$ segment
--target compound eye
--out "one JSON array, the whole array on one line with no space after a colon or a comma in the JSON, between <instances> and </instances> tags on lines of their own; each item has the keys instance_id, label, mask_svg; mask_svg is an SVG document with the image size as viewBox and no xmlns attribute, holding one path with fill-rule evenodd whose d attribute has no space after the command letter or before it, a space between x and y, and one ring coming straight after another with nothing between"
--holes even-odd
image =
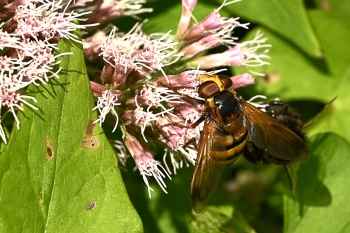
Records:
<instances>
[{"instance_id":1,"label":"compound eye","mask_svg":"<svg viewBox=\"0 0 350 233\"><path fill-rule=\"evenodd\" d=\"M221 81L224 86L225 89L228 89L232 87L233 83L231 79L227 76L223 75L218 75Z\"/></svg>"},{"instance_id":2,"label":"compound eye","mask_svg":"<svg viewBox=\"0 0 350 233\"><path fill-rule=\"evenodd\" d=\"M210 98L214 96L219 93L220 93L220 89L218 85L213 81L207 81L201 84L200 85L198 89L198 95L202 98Z\"/></svg>"}]
</instances>

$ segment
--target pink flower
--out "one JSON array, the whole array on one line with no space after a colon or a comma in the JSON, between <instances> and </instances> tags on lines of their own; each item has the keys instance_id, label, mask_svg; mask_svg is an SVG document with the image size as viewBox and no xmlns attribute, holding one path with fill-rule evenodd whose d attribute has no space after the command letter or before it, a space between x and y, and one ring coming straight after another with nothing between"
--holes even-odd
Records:
<instances>
[{"instance_id":1,"label":"pink flower","mask_svg":"<svg viewBox=\"0 0 350 233\"><path fill-rule=\"evenodd\" d=\"M247 24L243 24L239 23L238 18L225 18L221 16L219 12L223 7L231 4L237 2L237 0L228 2L224 1L222 5L218 9L211 13L204 19L200 22L190 28L183 26L181 28L181 40L185 46L196 42L210 35L214 35L218 38L222 38L222 42L226 44L234 44L233 40L238 39L231 36L235 27L242 27L247 28ZM182 14L188 14L188 12L184 11L186 12ZM192 9L195 6L191 5ZM187 17L185 20L188 21Z\"/></svg>"},{"instance_id":2,"label":"pink flower","mask_svg":"<svg viewBox=\"0 0 350 233\"><path fill-rule=\"evenodd\" d=\"M170 179L172 178L169 175L159 162L153 159L149 150L145 145L142 146L135 137L125 132L124 139L125 144L129 151L131 155L134 159L137 167L140 172L140 174L143 178L144 181L147 186L150 199L151 197L151 191L153 191L148 182L147 177L154 177L157 182L164 192L167 193L165 189L166 186L163 180L166 176Z\"/></svg>"},{"instance_id":3,"label":"pink flower","mask_svg":"<svg viewBox=\"0 0 350 233\"><path fill-rule=\"evenodd\" d=\"M222 53L208 55L197 59L192 62L192 66L194 66L199 65L202 69L206 69L219 67L226 66L241 66L245 64L245 57L242 50L241 50L239 46L236 46L229 49Z\"/></svg>"},{"instance_id":4,"label":"pink flower","mask_svg":"<svg viewBox=\"0 0 350 233\"><path fill-rule=\"evenodd\" d=\"M8 111L4 115L8 112L12 113L19 129L20 123L15 112L23 109L20 104L23 103L35 110L38 109L26 100L37 101L34 97L23 94L28 85L32 83L36 85L46 84L52 78L58 78L59 69L54 72L53 67L58 64L57 57L72 54L70 53L62 53L54 56L53 51L57 49L57 43L60 38L64 38L81 43L73 33L77 29L83 29L90 25L80 26L75 22L85 20L80 17L87 13L68 13L66 6L62 5L62 1L35 1L31 0L25 1L16 0L7 5L3 4L1 8L7 9L0 14L0 19L3 23L0 24L0 48L3 52L0 58L0 66L1 70L0 75L0 99L1 107ZM0 135L5 143L7 141L1 124L0 127Z\"/></svg>"},{"instance_id":5,"label":"pink flower","mask_svg":"<svg viewBox=\"0 0 350 233\"><path fill-rule=\"evenodd\" d=\"M253 40L245 42L230 48L222 53L212 54L194 59L192 62L188 63L188 67L195 67L199 66L203 69L209 69L226 66L241 66L252 67L261 66L269 64L266 60L270 57L267 55L270 45L264 44L267 39L261 37L263 36L259 31ZM257 73L250 70L253 74L262 75L264 74Z\"/></svg>"},{"instance_id":6,"label":"pink flower","mask_svg":"<svg viewBox=\"0 0 350 233\"><path fill-rule=\"evenodd\" d=\"M178 36L182 36L188 29L192 18L192 12L194 8L197 3L197 0L182 0L182 14L178 25L177 34Z\"/></svg>"},{"instance_id":7,"label":"pink flower","mask_svg":"<svg viewBox=\"0 0 350 233\"><path fill-rule=\"evenodd\" d=\"M181 51L184 52L185 55L182 60L189 59L198 55L203 52L216 47L222 44L223 42L216 34L212 34L204 37L195 42L190 44L182 49Z\"/></svg>"},{"instance_id":8,"label":"pink flower","mask_svg":"<svg viewBox=\"0 0 350 233\"><path fill-rule=\"evenodd\" d=\"M90 37L84 40L84 45L83 43L84 50L84 54L87 59L92 60L97 59L99 58L99 54L102 52L101 48L101 44L105 42L107 38L107 36L105 32L103 31L98 31Z\"/></svg>"},{"instance_id":9,"label":"pink flower","mask_svg":"<svg viewBox=\"0 0 350 233\"><path fill-rule=\"evenodd\" d=\"M22 110L24 109L20 106L20 102L21 103L25 104L35 110L37 110L37 108L25 100L26 99L30 99L34 101L35 102L37 102L35 98L30 96L18 94L18 90L22 88L27 84L19 81L16 76L7 76L6 74L2 74L1 76L0 74L0 107L7 107L9 112L11 112L14 118L17 123L17 129L19 129L20 123L16 115L16 110ZM5 143L7 142L2 126L0 125L0 135ZM0 119L0 123L1 123L1 117Z\"/></svg>"},{"instance_id":10,"label":"pink flower","mask_svg":"<svg viewBox=\"0 0 350 233\"><path fill-rule=\"evenodd\" d=\"M116 122L112 132L114 132L118 124L118 115L116 111L115 110L115 106L122 104L118 102L121 98L122 98L123 94L121 91L115 90L107 90L103 91L102 96L98 98L97 106L92 110L97 109L98 109L100 113L99 119L98 119L93 123L100 122L100 126L105 119L105 118L108 113L111 112L115 115L116 119Z\"/></svg>"},{"instance_id":11,"label":"pink flower","mask_svg":"<svg viewBox=\"0 0 350 233\"><path fill-rule=\"evenodd\" d=\"M97 23L101 24L105 22L111 21L122 16L134 16L138 14L145 13L154 11L150 8L142 8L142 4L146 2L145 0L122 0L118 1L110 0L105 0L103 1L97 1L97 5L90 6L90 8L95 8L89 18L88 23Z\"/></svg>"},{"instance_id":12,"label":"pink flower","mask_svg":"<svg viewBox=\"0 0 350 233\"><path fill-rule=\"evenodd\" d=\"M253 84L254 84L254 79L250 74L246 73L232 77L231 79L233 82L233 89L237 89L241 87L247 86Z\"/></svg>"},{"instance_id":13,"label":"pink flower","mask_svg":"<svg viewBox=\"0 0 350 233\"><path fill-rule=\"evenodd\" d=\"M202 21L196 25L187 30L184 34L182 40L187 44L189 44L199 40L204 37L219 30L223 28L223 26L224 26L219 13L215 11L210 14Z\"/></svg>"},{"instance_id":14,"label":"pink flower","mask_svg":"<svg viewBox=\"0 0 350 233\"><path fill-rule=\"evenodd\" d=\"M112 131L120 130L123 135L123 142L114 140L113 145L117 152L120 163L124 165L128 157L132 157L148 189L149 195L152 190L147 179L153 176L164 191L166 187L163 179L184 165L194 164L197 156L196 145L199 140L202 124L194 128L189 127L202 115L203 108L201 103L206 102L198 96L199 76L206 74L216 74L221 71L214 68L225 66L241 66L252 67L266 64L268 46L260 33L251 41L239 43L237 38L232 36L237 27L247 28L247 24L241 24L237 18L228 18L220 16L220 9L238 0L224 1L222 5L197 23L191 26L192 14L196 6L197 0L183 0L182 13L176 37L170 33L143 33L142 27L146 20L136 25L127 33L119 32L116 27L106 27L96 33L92 30L85 35L84 54L89 63L90 85L97 104L93 109L98 111L99 117L93 122L112 124ZM100 1L70 1L64 6L62 0L56 1L24 1L16 0L4 6L7 11L0 16L4 23L0 24L0 49L5 52L0 58L0 102L2 107L13 114L18 128L20 124L15 111L22 110L21 103L36 109L30 102L37 101L33 97L22 95L29 84L41 85L49 82L51 78L58 78L60 70L53 72L53 66L58 65L57 57L70 54L53 55L53 51L57 49L57 42L63 38L81 43L73 31L80 29L86 32L103 22L107 23L121 16L150 12L152 9L142 8L144 0ZM153 157L147 143L153 140L164 144L164 165L167 170ZM249 73L232 77L234 89L254 83ZM228 48L224 53L201 56L209 50L222 45ZM0 125L0 136L6 141L4 130ZM84 11L87 7L91 12ZM89 15L89 20L83 19Z\"/></svg>"}]
</instances>

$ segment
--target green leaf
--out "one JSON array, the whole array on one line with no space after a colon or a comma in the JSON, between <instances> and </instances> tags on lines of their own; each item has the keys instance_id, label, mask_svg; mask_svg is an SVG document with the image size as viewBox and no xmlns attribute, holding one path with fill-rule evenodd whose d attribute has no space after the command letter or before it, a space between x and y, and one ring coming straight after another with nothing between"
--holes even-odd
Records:
<instances>
[{"instance_id":1,"label":"green leaf","mask_svg":"<svg viewBox=\"0 0 350 233\"><path fill-rule=\"evenodd\" d=\"M323 9L326 12L337 12L350 13L350 1L346 0L314 0L314 1L318 7L319 8Z\"/></svg>"},{"instance_id":2,"label":"green leaf","mask_svg":"<svg viewBox=\"0 0 350 233\"><path fill-rule=\"evenodd\" d=\"M350 24L349 20L350 14L334 13L327 13L320 11L316 10L310 12L310 17L322 46L322 48L324 51L324 56L329 66L331 73L338 76L349 75L350 73L350 67L349 63L350 59L350 54L347 49L350 36Z\"/></svg>"},{"instance_id":3,"label":"green leaf","mask_svg":"<svg viewBox=\"0 0 350 233\"><path fill-rule=\"evenodd\" d=\"M318 132L334 132L350 140L350 126L348 123L348 117L350 114L350 110L348 107L350 103L349 89L350 81L350 55L346 48L348 47L348 43L350 40L350 24L348 20L349 15L347 15L336 13L326 13L318 11L312 11L310 15L314 24L315 29L321 42L325 54L324 56L329 68L332 80L332 84L322 83L316 83L313 87L309 86L309 90L318 91L320 87L325 86L328 90L318 92L322 96L329 96L328 98L338 97L332 104L330 111L328 111L311 128L310 133L314 134Z\"/></svg>"},{"instance_id":4,"label":"green leaf","mask_svg":"<svg viewBox=\"0 0 350 233\"><path fill-rule=\"evenodd\" d=\"M180 2L176 1L167 1L167 4L164 4L158 0L152 2L150 6L151 7L153 8L153 17L150 17L146 24L143 26L143 30L148 34L161 32L165 33L171 30L173 35L176 34L176 31L181 14L181 9L182 7Z\"/></svg>"},{"instance_id":5,"label":"green leaf","mask_svg":"<svg viewBox=\"0 0 350 233\"><path fill-rule=\"evenodd\" d=\"M130 202L120 175L116 157L101 128L97 125L90 124L97 118L96 111L92 111L94 104L85 66L81 45L74 45L61 39L59 46L59 52L72 52L74 55L62 56L60 66L62 68L59 79L53 79L46 85L37 86L31 85L27 93L35 97L38 101L35 105L40 109L36 111L24 106L24 112L19 114L21 125L20 131L14 127L9 143L0 158L0 232L142 232L142 223Z\"/></svg>"},{"instance_id":6,"label":"green leaf","mask_svg":"<svg viewBox=\"0 0 350 233\"><path fill-rule=\"evenodd\" d=\"M331 86L335 83L328 71L326 62L321 59L310 58L282 37L279 36L263 27L259 27L250 32L244 40L245 41L253 38L258 30L262 32L267 39L268 37L268 43L272 45L268 54L272 58L269 60L270 65L255 68L254 71L266 74L266 77L256 79L257 85L253 85L257 93L263 94L274 98L278 97L284 100L312 99L327 102L334 97L334 93L332 93ZM247 72L247 69L243 67L233 67L236 74Z\"/></svg>"},{"instance_id":7,"label":"green leaf","mask_svg":"<svg viewBox=\"0 0 350 233\"><path fill-rule=\"evenodd\" d=\"M160 232L172 233L183 232L189 232L191 227L189 224L192 218L191 214L190 191L190 185L194 166L181 168L176 175L173 175L171 180L167 179L163 179L166 185L167 194L162 190L154 179L150 179L149 183L154 192L151 193L152 197L151 199L149 198L147 188L140 175L139 172L131 172L134 166L134 162L130 162L128 168L129 172L124 172L123 176L130 198L141 218L143 222L145 232L157 233ZM156 158L158 161L162 161L163 152Z\"/></svg>"},{"instance_id":8,"label":"green leaf","mask_svg":"<svg viewBox=\"0 0 350 233\"><path fill-rule=\"evenodd\" d=\"M334 134L320 134L313 138L310 144L311 157L309 162L300 165L298 176L297 199L295 202L291 197L284 196L284 206L285 220L284 233L300 233L307 232L330 233L349 232L350 212L350 202L347 194L350 183L349 177L350 175L350 144L342 138Z\"/></svg>"},{"instance_id":9,"label":"green leaf","mask_svg":"<svg viewBox=\"0 0 350 233\"><path fill-rule=\"evenodd\" d=\"M321 53L320 46L314 33L302 0L287 1L273 0L267 0L263 1L259 0L244 0L226 7L234 14L254 23L258 23L270 29L289 40L312 57L320 57Z\"/></svg>"},{"instance_id":10,"label":"green leaf","mask_svg":"<svg viewBox=\"0 0 350 233\"><path fill-rule=\"evenodd\" d=\"M255 231L245 220L243 216L236 210L231 206L207 206L205 210L201 214L195 215L195 221L192 221L193 231L191 232L225 232L250 233L254 233Z\"/></svg>"},{"instance_id":11,"label":"green leaf","mask_svg":"<svg viewBox=\"0 0 350 233\"><path fill-rule=\"evenodd\" d=\"M282 38L261 27L260 29L269 40L272 45L269 55L271 56L271 65L260 68L260 72L267 72L267 81L261 82L254 87L258 93L267 95L274 98L278 97L285 101L290 100L298 100L305 99L318 101L326 104L335 97L338 97L332 104L308 130L310 135L314 135L321 132L335 132L350 140L350 126L348 122L350 98L348 94L348 88L350 84L350 55L345 48L350 40L350 24L343 14L332 13L326 13L318 11L313 11L310 14L316 32L320 40L324 53L324 58L320 59L310 58ZM235 71L242 72L242 68Z\"/></svg>"}]
</instances>

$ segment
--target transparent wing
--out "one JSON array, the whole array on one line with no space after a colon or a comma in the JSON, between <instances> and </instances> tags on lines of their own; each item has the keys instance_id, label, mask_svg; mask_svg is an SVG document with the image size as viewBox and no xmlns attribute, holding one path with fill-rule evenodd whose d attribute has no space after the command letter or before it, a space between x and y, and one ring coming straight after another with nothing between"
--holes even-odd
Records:
<instances>
[{"instance_id":1,"label":"transparent wing","mask_svg":"<svg viewBox=\"0 0 350 233\"><path fill-rule=\"evenodd\" d=\"M204 128L201 135L197 157L193 176L191 186L191 197L192 207L195 212L198 213L202 212L211 197L215 191L218 185L222 175L222 172L225 166L226 157L224 155L227 149L223 146L219 146L215 145L215 136L217 132L221 130L215 126L213 122L208 119L205 123ZM219 154L216 152L220 152L221 158L217 158L216 154Z\"/></svg>"},{"instance_id":2,"label":"transparent wing","mask_svg":"<svg viewBox=\"0 0 350 233\"><path fill-rule=\"evenodd\" d=\"M242 111L244 111L246 127L248 131L248 135L250 139L257 147L278 158L298 162L305 162L309 160L309 150L307 144L297 135L291 130L275 119L241 99L240 102Z\"/></svg>"}]
</instances>

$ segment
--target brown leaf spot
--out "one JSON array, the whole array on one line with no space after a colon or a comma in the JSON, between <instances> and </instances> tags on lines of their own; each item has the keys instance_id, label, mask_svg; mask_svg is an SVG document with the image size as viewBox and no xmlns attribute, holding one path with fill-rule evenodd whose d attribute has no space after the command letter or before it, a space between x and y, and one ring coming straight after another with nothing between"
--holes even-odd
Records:
<instances>
[{"instance_id":1,"label":"brown leaf spot","mask_svg":"<svg viewBox=\"0 0 350 233\"><path fill-rule=\"evenodd\" d=\"M92 136L94 127L95 127L95 125L92 120L89 120L86 130L86 134L90 136Z\"/></svg>"},{"instance_id":2,"label":"brown leaf spot","mask_svg":"<svg viewBox=\"0 0 350 233\"><path fill-rule=\"evenodd\" d=\"M85 210L89 211L89 212L93 210L96 206L96 201L91 201L85 206Z\"/></svg>"},{"instance_id":3,"label":"brown leaf spot","mask_svg":"<svg viewBox=\"0 0 350 233\"><path fill-rule=\"evenodd\" d=\"M98 137L93 136L92 137L86 138L84 138L82 142L82 146L85 148L95 148L99 147L99 142L97 138Z\"/></svg>"},{"instance_id":4,"label":"brown leaf spot","mask_svg":"<svg viewBox=\"0 0 350 233\"><path fill-rule=\"evenodd\" d=\"M272 71L272 72L267 73L264 78L266 82L273 84L273 83L277 83L281 78L281 77L280 73L276 71Z\"/></svg>"},{"instance_id":5,"label":"brown leaf spot","mask_svg":"<svg viewBox=\"0 0 350 233\"><path fill-rule=\"evenodd\" d=\"M54 152L51 141L49 139L45 139L46 154L49 159L53 159L54 157Z\"/></svg>"}]
</instances>

